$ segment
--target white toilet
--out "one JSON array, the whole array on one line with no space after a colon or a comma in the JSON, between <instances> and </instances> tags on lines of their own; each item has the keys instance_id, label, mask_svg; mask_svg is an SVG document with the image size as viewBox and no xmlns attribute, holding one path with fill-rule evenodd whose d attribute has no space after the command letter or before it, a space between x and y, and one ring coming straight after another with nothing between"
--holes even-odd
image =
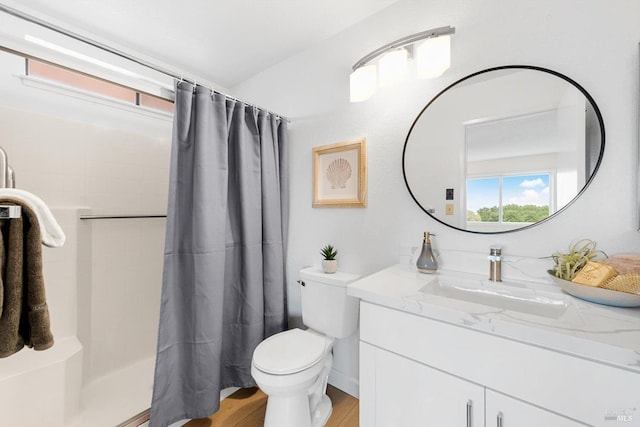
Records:
<instances>
[{"instance_id":1,"label":"white toilet","mask_svg":"<svg viewBox=\"0 0 640 427\"><path fill-rule=\"evenodd\" d=\"M300 279L303 323L310 329L293 329L279 333L268 338L258 345L253 354L251 374L262 391L268 396L264 427L320 427L325 425L332 411L331 401L326 394L327 379L333 362L332 349L335 338L346 338L356 331L358 323L359 305L358 299L346 295L347 284L358 279L358 275L339 272L327 275L317 268L307 268L300 271Z\"/></svg>"}]
</instances>

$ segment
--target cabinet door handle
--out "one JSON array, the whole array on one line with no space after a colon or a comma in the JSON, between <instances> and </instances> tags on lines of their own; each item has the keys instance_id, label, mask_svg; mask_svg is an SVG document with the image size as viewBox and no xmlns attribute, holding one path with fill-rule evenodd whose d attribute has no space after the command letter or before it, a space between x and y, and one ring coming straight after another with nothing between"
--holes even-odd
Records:
<instances>
[{"instance_id":1,"label":"cabinet door handle","mask_svg":"<svg viewBox=\"0 0 640 427\"><path fill-rule=\"evenodd\" d=\"M498 412L497 415L497 427L503 427L503 414L500 412Z\"/></svg>"},{"instance_id":2,"label":"cabinet door handle","mask_svg":"<svg viewBox=\"0 0 640 427\"><path fill-rule=\"evenodd\" d=\"M472 427L472 404L473 406L472 400L468 400L467 404L466 405L466 426L468 427Z\"/></svg>"}]
</instances>

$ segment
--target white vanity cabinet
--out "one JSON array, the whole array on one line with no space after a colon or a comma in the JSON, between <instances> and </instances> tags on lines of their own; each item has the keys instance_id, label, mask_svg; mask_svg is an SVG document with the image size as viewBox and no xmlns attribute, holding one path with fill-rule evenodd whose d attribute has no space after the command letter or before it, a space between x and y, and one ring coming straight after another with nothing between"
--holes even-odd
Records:
<instances>
[{"instance_id":1,"label":"white vanity cabinet","mask_svg":"<svg viewBox=\"0 0 640 427\"><path fill-rule=\"evenodd\" d=\"M409 427L440 426L484 426L484 388L477 385L368 344L362 343L360 347L361 370L360 381L360 426Z\"/></svg>"},{"instance_id":2,"label":"white vanity cabinet","mask_svg":"<svg viewBox=\"0 0 640 427\"><path fill-rule=\"evenodd\" d=\"M454 427L552 427L605 426L640 427L640 374L629 370L479 331L424 316L367 302L362 300L360 314L360 427L409 427L413 426ZM623 423L618 414L626 414Z\"/></svg>"},{"instance_id":3,"label":"white vanity cabinet","mask_svg":"<svg viewBox=\"0 0 640 427\"><path fill-rule=\"evenodd\" d=\"M577 427L585 425L528 404L441 371L368 344L362 343L360 349L361 361L360 426L406 427L445 426L490 427Z\"/></svg>"},{"instance_id":4,"label":"white vanity cabinet","mask_svg":"<svg viewBox=\"0 0 640 427\"><path fill-rule=\"evenodd\" d=\"M585 426L585 424L574 421L520 401L503 394L490 390L486 390L486 427L538 427L542 426L549 427L570 427Z\"/></svg>"}]
</instances>

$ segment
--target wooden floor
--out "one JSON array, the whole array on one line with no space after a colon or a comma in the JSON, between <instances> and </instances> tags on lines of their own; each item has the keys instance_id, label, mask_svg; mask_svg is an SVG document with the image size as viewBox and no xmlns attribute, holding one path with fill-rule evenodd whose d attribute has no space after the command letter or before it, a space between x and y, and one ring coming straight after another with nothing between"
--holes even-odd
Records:
<instances>
[{"instance_id":1,"label":"wooden floor","mask_svg":"<svg viewBox=\"0 0 640 427\"><path fill-rule=\"evenodd\" d=\"M263 427L267 396L257 388L249 389L242 389L231 395L222 401L218 412L208 418L192 420L185 424L184 427ZM333 404L333 412L325 427L359 427L359 403L357 399L329 385L327 392Z\"/></svg>"}]
</instances>

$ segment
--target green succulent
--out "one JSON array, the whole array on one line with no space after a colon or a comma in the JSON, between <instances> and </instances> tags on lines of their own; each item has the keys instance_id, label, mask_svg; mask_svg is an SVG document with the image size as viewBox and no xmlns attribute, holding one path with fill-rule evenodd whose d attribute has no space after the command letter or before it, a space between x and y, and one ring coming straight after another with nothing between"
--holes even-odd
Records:
<instances>
[{"instance_id":1,"label":"green succulent","mask_svg":"<svg viewBox=\"0 0 640 427\"><path fill-rule=\"evenodd\" d=\"M571 244L567 253L556 252L551 256L555 263L555 268L553 272L556 277L569 281L573 279L580 270L590 261L602 258L608 258L604 251L596 250L596 242L588 239L583 239Z\"/></svg>"},{"instance_id":2,"label":"green succulent","mask_svg":"<svg viewBox=\"0 0 640 427\"><path fill-rule=\"evenodd\" d=\"M327 245L321 249L321 254L325 260L335 260L336 257L338 252L332 245Z\"/></svg>"}]
</instances>

